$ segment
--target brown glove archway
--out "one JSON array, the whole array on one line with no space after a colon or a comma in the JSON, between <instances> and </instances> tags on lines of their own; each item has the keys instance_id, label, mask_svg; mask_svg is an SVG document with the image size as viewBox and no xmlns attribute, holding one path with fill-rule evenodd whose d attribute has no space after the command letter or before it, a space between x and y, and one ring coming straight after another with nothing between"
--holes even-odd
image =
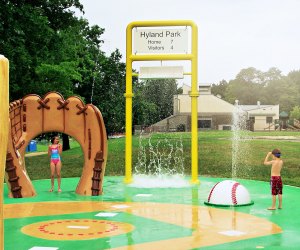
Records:
<instances>
[{"instance_id":1,"label":"brown glove archway","mask_svg":"<svg viewBox=\"0 0 300 250\"><path fill-rule=\"evenodd\" d=\"M36 192L28 176L26 171L24 158L26 146L32 139L42 133L53 132L62 132L75 138L81 146L84 156L84 164L80 180L76 189L76 193L82 195L89 195L96 196L102 194L102 187L107 157L107 139L105 125L101 113L98 108L91 104L84 105L83 101L79 98L75 96L69 97L66 101L58 92L49 92L42 98L37 95L27 95L23 99L10 103L9 110L9 135L6 162L6 169L5 179L10 191L9 196L17 198L35 196Z\"/></svg>"}]
</instances>

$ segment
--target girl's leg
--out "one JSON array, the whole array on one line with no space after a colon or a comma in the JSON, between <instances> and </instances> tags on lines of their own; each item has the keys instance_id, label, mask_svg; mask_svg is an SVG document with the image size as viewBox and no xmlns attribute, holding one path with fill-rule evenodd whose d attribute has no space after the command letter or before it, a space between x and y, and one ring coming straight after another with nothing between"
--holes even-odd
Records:
<instances>
[{"instance_id":1,"label":"girl's leg","mask_svg":"<svg viewBox=\"0 0 300 250\"><path fill-rule=\"evenodd\" d=\"M54 188L54 180L55 168L55 164L52 162L50 162L51 177L51 190L50 188L49 192L52 192Z\"/></svg>"},{"instance_id":2,"label":"girl's leg","mask_svg":"<svg viewBox=\"0 0 300 250\"><path fill-rule=\"evenodd\" d=\"M60 160L56 165L56 170L58 185L58 192L61 192L61 167L62 165Z\"/></svg>"}]
</instances>

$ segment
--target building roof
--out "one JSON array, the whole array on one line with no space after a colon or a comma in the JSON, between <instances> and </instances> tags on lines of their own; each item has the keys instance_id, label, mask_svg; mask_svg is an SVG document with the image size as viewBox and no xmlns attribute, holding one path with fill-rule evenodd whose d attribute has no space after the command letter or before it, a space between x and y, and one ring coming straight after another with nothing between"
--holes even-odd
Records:
<instances>
[{"instance_id":1,"label":"building roof","mask_svg":"<svg viewBox=\"0 0 300 250\"><path fill-rule=\"evenodd\" d=\"M230 113L235 112L236 106L230 103L219 97L212 94L211 91L211 85L207 84L198 85L200 95L198 101L198 113ZM245 112L253 114L256 113L259 115L266 115L266 114L274 116L279 114L279 105L262 105L258 100L256 105L238 105L239 108ZM179 95L176 95L178 99L183 99L181 104L185 103L185 106L182 105L178 107L178 111L173 110L175 114L180 113L190 112L190 100L189 93L191 88L189 85L183 84L183 94ZM236 100L237 105L239 100Z\"/></svg>"},{"instance_id":2,"label":"building roof","mask_svg":"<svg viewBox=\"0 0 300 250\"><path fill-rule=\"evenodd\" d=\"M277 105L239 105L239 107L245 111L249 111L254 110L262 109L275 106Z\"/></svg>"}]
</instances>

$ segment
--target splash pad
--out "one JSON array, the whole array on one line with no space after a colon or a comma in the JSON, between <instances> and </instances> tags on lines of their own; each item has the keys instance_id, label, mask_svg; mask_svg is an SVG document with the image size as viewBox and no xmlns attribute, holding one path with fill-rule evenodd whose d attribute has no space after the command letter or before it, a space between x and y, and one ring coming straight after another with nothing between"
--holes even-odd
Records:
<instances>
[{"instance_id":1,"label":"splash pad","mask_svg":"<svg viewBox=\"0 0 300 250\"><path fill-rule=\"evenodd\" d=\"M188 180L187 180L181 175L175 175L171 176L163 175L155 175L150 176L146 175L134 175L134 182L128 185L129 187L142 188L179 188L188 187L191 185Z\"/></svg>"},{"instance_id":2,"label":"splash pad","mask_svg":"<svg viewBox=\"0 0 300 250\"><path fill-rule=\"evenodd\" d=\"M5 249L9 250L18 249L46 249L46 247L56 249L88 249L92 250L101 249L162 249L200 249L208 247L213 250L226 249L238 250L243 249L274 249L293 249L300 244L299 233L300 221L293 219L297 216L299 204L299 187L285 186L285 192L294 202L286 203L283 210L270 211L266 209L269 204L269 182L242 180L255 202L255 206L244 206L231 208L202 206L212 186L224 179L200 177L200 187L179 188L175 190L170 188L145 190L129 187L123 183L123 176L117 176L111 177L107 176L104 180L104 192L103 196L93 197L76 195L73 187L78 182L79 178L64 178L63 182L65 186L63 195L56 193L49 193L47 187L48 180L39 180L33 181L35 187L40 190L39 195L28 199L8 199L8 190L5 183L4 196L4 210L5 232L7 239L13 239L18 237L19 241L5 240ZM51 239L46 239L39 234L32 236L23 233L22 229L30 225L47 237L49 235L40 231L48 228L54 230ZM74 238L74 234L78 234L77 240L61 240L64 233L56 225L62 225L70 233L69 238ZM122 228L117 222L121 222L125 225L134 226L134 230ZM94 230L98 222L101 226ZM53 224L43 227L48 222Z\"/></svg>"}]
</instances>

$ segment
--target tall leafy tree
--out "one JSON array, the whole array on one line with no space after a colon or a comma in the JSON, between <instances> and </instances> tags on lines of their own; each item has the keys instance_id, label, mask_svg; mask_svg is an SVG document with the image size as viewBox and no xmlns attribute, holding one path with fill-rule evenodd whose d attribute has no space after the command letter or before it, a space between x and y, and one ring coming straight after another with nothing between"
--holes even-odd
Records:
<instances>
[{"instance_id":1,"label":"tall leafy tree","mask_svg":"<svg viewBox=\"0 0 300 250\"><path fill-rule=\"evenodd\" d=\"M236 79L230 81L225 93L225 98L228 102L232 103L236 102L234 101L238 99L240 104L254 104L259 100L258 98L262 87L258 84L254 84L250 82L246 82L245 80Z\"/></svg>"},{"instance_id":2,"label":"tall leafy tree","mask_svg":"<svg viewBox=\"0 0 300 250\"><path fill-rule=\"evenodd\" d=\"M78 21L70 7L82 11L83 7L78 0L33 1L19 0L1 0L0 17L1 21L0 26L0 43L1 53L5 55L10 61L10 87L11 99L17 99L28 93L33 89L31 84L38 86L36 83L38 79L37 72L37 67L43 67L42 64L49 63L53 64L55 60L56 55L61 55L60 51L64 48L61 43L61 34L70 27L74 25ZM45 70L54 71L49 69L41 70L38 72L45 72Z\"/></svg>"},{"instance_id":3,"label":"tall leafy tree","mask_svg":"<svg viewBox=\"0 0 300 250\"><path fill-rule=\"evenodd\" d=\"M300 120L300 106L296 105L298 106L294 106L290 113L290 118Z\"/></svg>"},{"instance_id":4,"label":"tall leafy tree","mask_svg":"<svg viewBox=\"0 0 300 250\"><path fill-rule=\"evenodd\" d=\"M270 68L267 72L263 72L252 67L246 69L242 69L237 75L235 79L230 81L226 87L225 92L225 99L233 104L236 99L242 104L256 104L258 100L262 103L274 104L278 104L278 100L280 99L286 108L290 108L290 102L293 100L285 98L290 94L289 90L294 91L294 90L290 83L287 79L282 76L281 71L276 68ZM283 88L287 92L286 96L283 91L278 89L283 85L287 87L287 89Z\"/></svg>"},{"instance_id":5,"label":"tall leafy tree","mask_svg":"<svg viewBox=\"0 0 300 250\"><path fill-rule=\"evenodd\" d=\"M223 80L218 83L220 84L212 84L211 90L214 95L221 95L219 96L224 97L224 95L226 92L227 88L229 85L227 81L223 79Z\"/></svg>"},{"instance_id":6,"label":"tall leafy tree","mask_svg":"<svg viewBox=\"0 0 300 250\"><path fill-rule=\"evenodd\" d=\"M135 88L137 99L139 101L135 106L136 121L140 124L150 125L159 121L173 114L173 96L181 91L177 87L177 83L175 79L152 79L150 80L141 81Z\"/></svg>"},{"instance_id":7,"label":"tall leafy tree","mask_svg":"<svg viewBox=\"0 0 300 250\"><path fill-rule=\"evenodd\" d=\"M133 107L133 124L136 125L144 125L148 126L154 123L154 118L159 116L158 115L159 110L157 104L154 103L150 101L145 98L144 86L144 82L135 81L135 83L133 86L134 90Z\"/></svg>"},{"instance_id":8,"label":"tall leafy tree","mask_svg":"<svg viewBox=\"0 0 300 250\"><path fill-rule=\"evenodd\" d=\"M104 118L108 133L119 132L124 131L124 123L125 117L124 113L125 109L125 100L124 96L125 90L125 76L126 68L125 64L121 60L122 56L118 50L117 50L108 57L106 57L100 54L95 60L97 60L96 67L97 69L89 80L89 84L84 84L79 87L79 92L83 94L87 100L92 99L94 105L98 106L101 110L102 114ZM91 95L93 92L93 96Z\"/></svg>"},{"instance_id":9,"label":"tall leafy tree","mask_svg":"<svg viewBox=\"0 0 300 250\"><path fill-rule=\"evenodd\" d=\"M266 83L264 84L267 84L273 81L279 81L281 80L283 76L282 77L282 72L278 69L275 67L270 68L267 72L264 72L262 73L264 82Z\"/></svg>"},{"instance_id":10,"label":"tall leafy tree","mask_svg":"<svg viewBox=\"0 0 300 250\"><path fill-rule=\"evenodd\" d=\"M257 84L263 84L264 82L263 73L259 70L258 70L253 67L248 67L250 68L243 69L237 74L236 79L237 80L244 83Z\"/></svg>"},{"instance_id":11,"label":"tall leafy tree","mask_svg":"<svg viewBox=\"0 0 300 250\"><path fill-rule=\"evenodd\" d=\"M297 106L300 102L300 70L294 70L290 72L289 73L287 76L289 80L294 85L296 89L296 92L293 94L297 96L296 97Z\"/></svg>"},{"instance_id":12,"label":"tall leafy tree","mask_svg":"<svg viewBox=\"0 0 300 250\"><path fill-rule=\"evenodd\" d=\"M124 99L123 95L125 91L125 64L120 61L122 56L118 50L108 56L101 50L103 29L96 25L90 26L87 20L75 16L75 10L83 12L83 7L79 0L35 0L31 1L25 0L0 0L0 45L1 51L10 61L10 100L18 99L29 93L35 93L42 96L49 91L58 91L66 97L75 94L79 95L87 102L92 102L101 109L108 132L121 131L124 127Z\"/></svg>"}]
</instances>

